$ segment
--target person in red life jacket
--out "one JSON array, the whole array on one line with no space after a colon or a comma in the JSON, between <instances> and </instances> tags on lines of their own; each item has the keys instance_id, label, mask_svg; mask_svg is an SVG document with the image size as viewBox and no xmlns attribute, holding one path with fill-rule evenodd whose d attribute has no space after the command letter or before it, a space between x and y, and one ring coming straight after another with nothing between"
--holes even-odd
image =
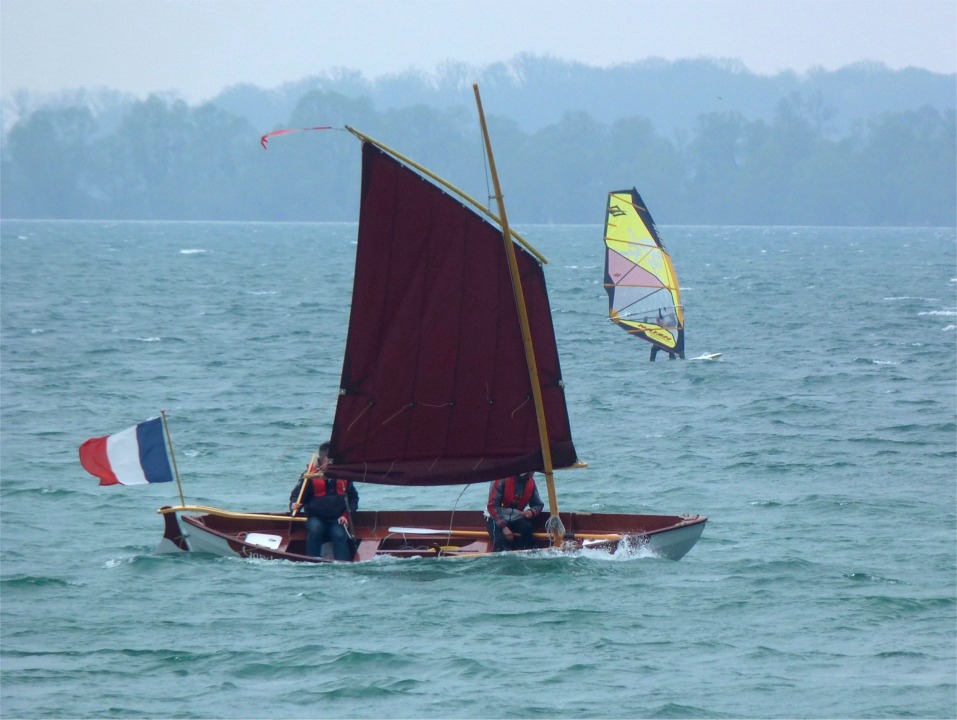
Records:
<instances>
[{"instance_id":1,"label":"person in red life jacket","mask_svg":"<svg viewBox=\"0 0 957 720\"><path fill-rule=\"evenodd\" d=\"M529 549L535 547L532 535L533 529L531 519L540 514L544 506L539 495L532 473L528 472L514 476L496 480L491 485L486 513L486 524L493 541L493 553L513 549Z\"/></svg>"},{"instance_id":2,"label":"person in red life jacket","mask_svg":"<svg viewBox=\"0 0 957 720\"><path fill-rule=\"evenodd\" d=\"M357 490L350 481L326 477L325 472L331 462L328 456L329 443L323 443L320 447L317 457L300 477L290 496L290 510L294 516L302 507L307 518L307 554L320 558L323 542L332 541L335 560L350 562L353 558L348 528L351 514L357 512L359 499ZM300 504L299 499L303 483L306 483Z\"/></svg>"}]
</instances>

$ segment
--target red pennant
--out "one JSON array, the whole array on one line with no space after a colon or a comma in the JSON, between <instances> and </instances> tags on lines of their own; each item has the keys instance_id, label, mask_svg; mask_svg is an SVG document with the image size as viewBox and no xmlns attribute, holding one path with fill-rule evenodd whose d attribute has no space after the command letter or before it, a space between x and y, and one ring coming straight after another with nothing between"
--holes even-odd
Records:
<instances>
[{"instance_id":1,"label":"red pennant","mask_svg":"<svg viewBox=\"0 0 957 720\"><path fill-rule=\"evenodd\" d=\"M267 143L269 138L274 136L297 132L311 131L328 130L335 129L330 126L317 126L319 127L281 129L270 132L262 136L260 141L263 148L268 150Z\"/></svg>"}]
</instances>

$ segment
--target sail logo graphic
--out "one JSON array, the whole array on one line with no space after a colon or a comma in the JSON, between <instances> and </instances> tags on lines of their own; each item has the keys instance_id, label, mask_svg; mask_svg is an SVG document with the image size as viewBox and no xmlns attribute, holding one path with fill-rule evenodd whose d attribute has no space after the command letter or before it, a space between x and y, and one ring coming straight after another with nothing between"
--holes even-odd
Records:
<instances>
[{"instance_id":1,"label":"sail logo graphic","mask_svg":"<svg viewBox=\"0 0 957 720\"><path fill-rule=\"evenodd\" d=\"M620 217L626 215L626 211L622 210L618 205L610 205L608 213L614 217Z\"/></svg>"},{"instance_id":2,"label":"sail logo graphic","mask_svg":"<svg viewBox=\"0 0 957 720\"><path fill-rule=\"evenodd\" d=\"M673 335L659 327L653 325L637 324L637 329L650 338L668 347L675 347L675 340Z\"/></svg>"}]
</instances>

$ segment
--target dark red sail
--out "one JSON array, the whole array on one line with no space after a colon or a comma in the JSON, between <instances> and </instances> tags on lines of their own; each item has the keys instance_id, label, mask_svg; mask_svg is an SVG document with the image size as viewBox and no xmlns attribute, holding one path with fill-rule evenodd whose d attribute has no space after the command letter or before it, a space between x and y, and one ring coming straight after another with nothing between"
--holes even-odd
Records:
<instances>
[{"instance_id":1,"label":"dark red sail","mask_svg":"<svg viewBox=\"0 0 957 720\"><path fill-rule=\"evenodd\" d=\"M358 481L400 485L436 485L481 482L527 470L544 470L534 403L501 229L407 166L369 143L363 143L363 169L357 255L351 313L338 402L331 439L332 474ZM576 461L566 407L556 343L542 267L531 254L515 246L535 351L554 468L567 467Z\"/></svg>"}]
</instances>

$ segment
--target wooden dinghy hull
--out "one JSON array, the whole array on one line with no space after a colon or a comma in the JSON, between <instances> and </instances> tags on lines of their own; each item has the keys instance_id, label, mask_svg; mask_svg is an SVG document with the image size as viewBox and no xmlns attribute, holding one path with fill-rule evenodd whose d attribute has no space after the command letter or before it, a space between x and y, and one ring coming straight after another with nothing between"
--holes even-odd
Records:
<instances>
[{"instance_id":1,"label":"wooden dinghy hull","mask_svg":"<svg viewBox=\"0 0 957 720\"><path fill-rule=\"evenodd\" d=\"M306 532L304 518L277 513L239 513L201 506L166 507L158 509L165 519L164 535L157 552L162 554L190 552L232 557L287 560L297 562L331 562L331 552L318 558L305 554ZM407 558L419 557L432 558L473 557L493 553L482 511L458 511L422 510L418 511L359 511L354 516L354 536L358 545L353 561L367 561L382 557ZM564 550L595 550L613 554L621 550L644 550L663 558L678 560L690 550L702 534L707 518L703 516L562 513L566 532ZM535 527L534 539L539 549L549 548L550 542L544 526L545 518L540 516Z\"/></svg>"}]
</instances>

